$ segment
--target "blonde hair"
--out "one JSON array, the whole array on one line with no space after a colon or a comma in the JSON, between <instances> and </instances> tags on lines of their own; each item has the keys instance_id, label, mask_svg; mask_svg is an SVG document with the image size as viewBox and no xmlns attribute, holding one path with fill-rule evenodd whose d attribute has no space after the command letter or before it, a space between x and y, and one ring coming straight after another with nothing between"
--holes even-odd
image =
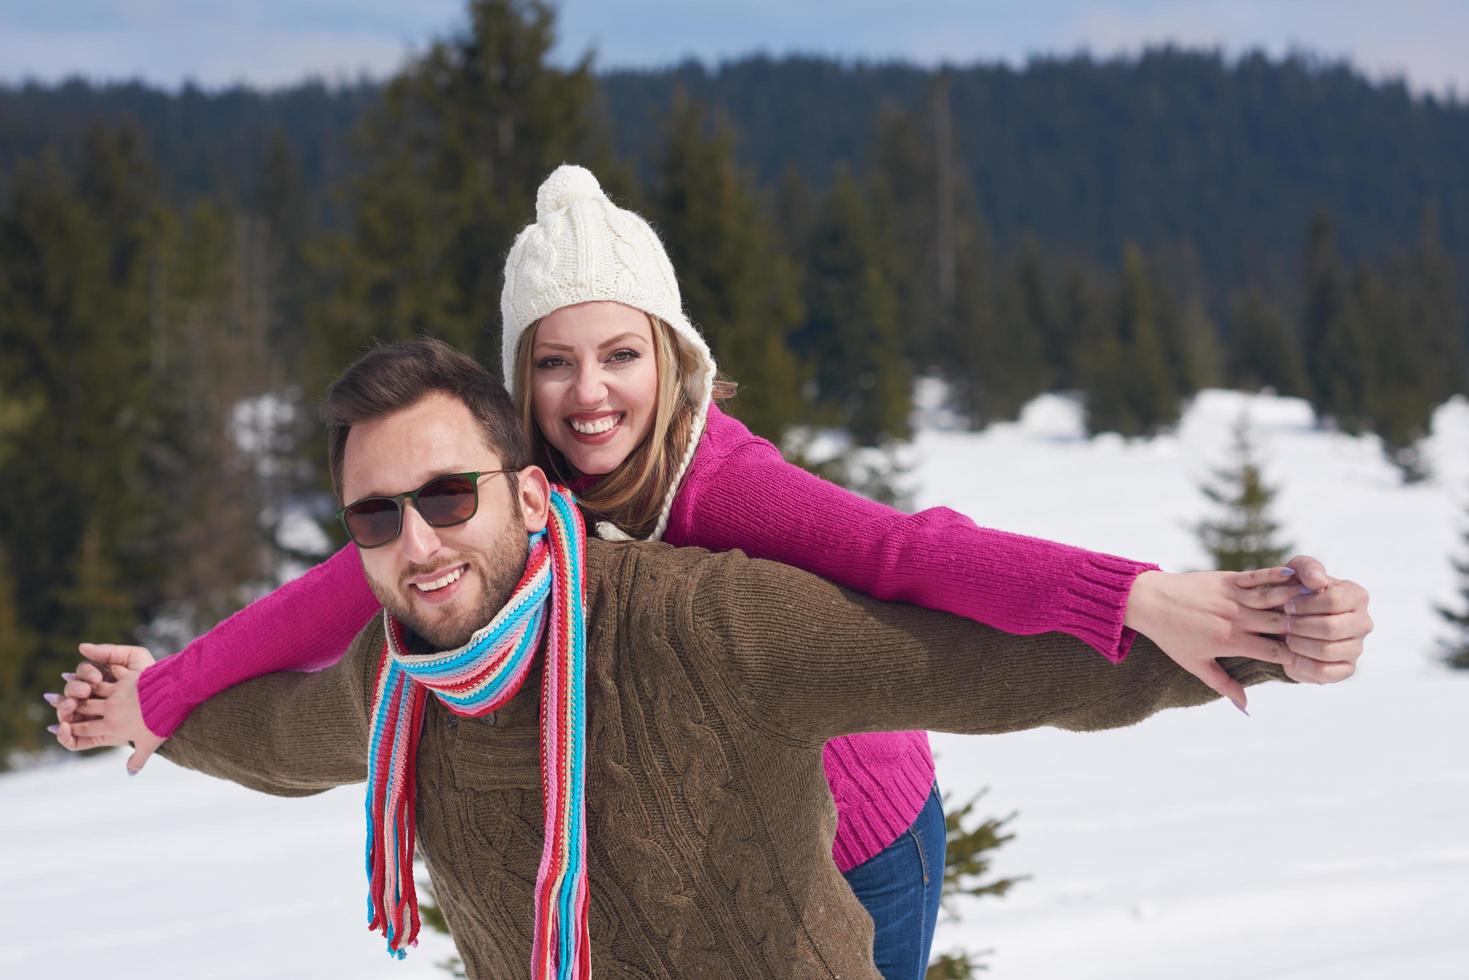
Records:
<instances>
[{"instance_id":1,"label":"blonde hair","mask_svg":"<svg viewBox=\"0 0 1469 980\"><path fill-rule=\"evenodd\" d=\"M661 509L687 450L698 406L689 392L690 380L702 372L701 356L680 340L673 328L657 316L648 313L657 381L654 417L648 434L621 463L589 490L577 494L579 504L593 517L611 522L636 540L647 537L657 524ZM514 359L515 398L533 461L560 483L579 475L560 452L544 436L534 418L532 407L533 345L540 321L534 322L521 334ZM727 379L715 379L712 396L720 401L733 395L737 385Z\"/></svg>"}]
</instances>

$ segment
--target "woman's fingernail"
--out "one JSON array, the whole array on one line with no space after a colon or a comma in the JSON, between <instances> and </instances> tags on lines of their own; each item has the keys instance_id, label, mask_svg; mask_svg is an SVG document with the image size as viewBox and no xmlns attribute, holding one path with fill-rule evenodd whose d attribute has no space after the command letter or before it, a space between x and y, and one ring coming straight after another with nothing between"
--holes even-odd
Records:
<instances>
[{"instance_id":1,"label":"woman's fingernail","mask_svg":"<svg viewBox=\"0 0 1469 980\"><path fill-rule=\"evenodd\" d=\"M1238 710L1247 717L1249 717L1249 713L1246 709L1245 705L1238 701L1231 699L1231 701Z\"/></svg>"},{"instance_id":2,"label":"woman's fingernail","mask_svg":"<svg viewBox=\"0 0 1469 980\"><path fill-rule=\"evenodd\" d=\"M129 767L126 771L129 777L137 776L141 770Z\"/></svg>"},{"instance_id":3,"label":"woman's fingernail","mask_svg":"<svg viewBox=\"0 0 1469 980\"><path fill-rule=\"evenodd\" d=\"M1295 574L1295 569L1289 567L1285 567L1280 570L1281 577L1289 577Z\"/></svg>"},{"instance_id":4,"label":"woman's fingernail","mask_svg":"<svg viewBox=\"0 0 1469 980\"><path fill-rule=\"evenodd\" d=\"M1313 594L1315 590L1309 588L1309 587L1302 585L1299 590L1299 594Z\"/></svg>"},{"instance_id":5,"label":"woman's fingernail","mask_svg":"<svg viewBox=\"0 0 1469 980\"><path fill-rule=\"evenodd\" d=\"M52 724L46 727L46 730L53 735L59 733L59 725Z\"/></svg>"},{"instance_id":6,"label":"woman's fingernail","mask_svg":"<svg viewBox=\"0 0 1469 980\"><path fill-rule=\"evenodd\" d=\"M56 693L52 693L48 692L43 694L43 698L51 707L56 707L60 700L60 695Z\"/></svg>"},{"instance_id":7,"label":"woman's fingernail","mask_svg":"<svg viewBox=\"0 0 1469 980\"><path fill-rule=\"evenodd\" d=\"M78 677L75 673L69 672L64 672L60 675L64 681L69 682L74 680Z\"/></svg>"}]
</instances>

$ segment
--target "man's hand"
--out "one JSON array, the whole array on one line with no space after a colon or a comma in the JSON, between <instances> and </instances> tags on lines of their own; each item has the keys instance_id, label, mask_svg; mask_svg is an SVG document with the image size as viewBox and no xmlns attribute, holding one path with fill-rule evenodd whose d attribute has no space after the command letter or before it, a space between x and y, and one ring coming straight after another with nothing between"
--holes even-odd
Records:
<instances>
[{"instance_id":1,"label":"man's hand","mask_svg":"<svg viewBox=\"0 0 1469 980\"><path fill-rule=\"evenodd\" d=\"M1286 675L1299 682L1333 683L1350 677L1363 650L1363 638L1372 630L1367 591L1355 583L1331 578L1316 559L1298 555L1283 567L1243 572L1141 573L1130 594L1125 624L1150 638L1180 666L1244 710L1245 690L1214 661L1217 657L1242 656L1283 665Z\"/></svg>"},{"instance_id":2,"label":"man's hand","mask_svg":"<svg viewBox=\"0 0 1469 980\"><path fill-rule=\"evenodd\" d=\"M87 659L67 681L62 697L56 705L58 721L55 731L58 742L72 751L131 743L135 750L127 762L129 774L138 773L165 739L153 734L144 723L138 698L137 685L139 673L155 662L151 653L143 647L84 643L79 645L79 651Z\"/></svg>"}]
</instances>

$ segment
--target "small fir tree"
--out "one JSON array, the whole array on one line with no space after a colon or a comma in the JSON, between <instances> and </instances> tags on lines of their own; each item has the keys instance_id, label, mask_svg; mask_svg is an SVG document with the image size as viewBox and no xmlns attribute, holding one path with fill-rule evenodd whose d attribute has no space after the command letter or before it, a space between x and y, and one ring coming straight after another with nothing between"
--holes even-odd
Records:
<instances>
[{"instance_id":1,"label":"small fir tree","mask_svg":"<svg viewBox=\"0 0 1469 980\"><path fill-rule=\"evenodd\" d=\"M736 164L734 135L726 124L701 106L678 97L668 118L665 147L658 159L652 216L678 275L684 304L709 342L723 375L748 383L729 408L754 432L778 441L787 427L802 413L800 393L805 374L789 340L803 317L798 268L782 249L776 227L763 208L754 180Z\"/></svg>"},{"instance_id":2,"label":"small fir tree","mask_svg":"<svg viewBox=\"0 0 1469 980\"><path fill-rule=\"evenodd\" d=\"M817 215L806 249L806 323L793 340L812 360L818 407L830 412L861 446L877 446L888 440L906 440L911 435L909 417L912 407L912 373L903 351L903 320L894 285L887 271L893 266L887 252L892 243L875 219L865 188L850 172L841 167Z\"/></svg>"},{"instance_id":3,"label":"small fir tree","mask_svg":"<svg viewBox=\"0 0 1469 980\"><path fill-rule=\"evenodd\" d=\"M1334 218L1324 209L1318 209L1312 218L1307 232L1301 267L1304 304L1301 314L1301 338L1303 349L1310 355L1305 365L1318 415L1328 413L1327 403L1333 386L1332 370L1341 366L1326 354L1331 336L1341 332L1343 311L1347 303L1346 273L1337 252Z\"/></svg>"},{"instance_id":4,"label":"small fir tree","mask_svg":"<svg viewBox=\"0 0 1469 980\"><path fill-rule=\"evenodd\" d=\"M1436 606L1436 610L1450 626L1454 635L1442 641L1445 662L1453 668L1469 670L1469 522L1466 526L1462 536L1465 547L1463 560L1455 560L1451 562L1460 579L1458 590L1461 602L1460 609L1456 612L1444 606Z\"/></svg>"},{"instance_id":5,"label":"small fir tree","mask_svg":"<svg viewBox=\"0 0 1469 980\"><path fill-rule=\"evenodd\" d=\"M976 825L971 826L975 808L988 789L981 791L959 808L946 808L946 852L941 907L951 922L959 919L958 899L962 896L982 897L986 896L1003 897L1015 885L1029 877L1025 876L985 880L991 869L994 851L1015 837L1005 829L1016 816L1014 812L1002 818L989 817ZM930 960L924 980L968 980L987 968L979 958L990 950L978 953L958 948Z\"/></svg>"},{"instance_id":6,"label":"small fir tree","mask_svg":"<svg viewBox=\"0 0 1469 980\"><path fill-rule=\"evenodd\" d=\"M1242 415L1233 428L1232 466L1215 471L1215 483L1202 489L1204 493L1222 512L1218 517L1199 523L1197 532L1216 569L1234 571L1281 565L1292 546L1276 539L1281 526L1269 514L1270 507L1278 491L1264 481L1247 418Z\"/></svg>"},{"instance_id":7,"label":"small fir tree","mask_svg":"<svg viewBox=\"0 0 1469 980\"><path fill-rule=\"evenodd\" d=\"M1104 332L1093 338L1084 357L1085 369L1082 381L1087 410L1087 426L1090 433L1113 431L1125 436L1150 436L1177 422L1180 412L1180 397L1169 366L1168 349L1158 315L1159 293L1140 249L1129 244L1124 251L1122 274L1116 288L1113 315Z\"/></svg>"},{"instance_id":8,"label":"small fir tree","mask_svg":"<svg viewBox=\"0 0 1469 980\"><path fill-rule=\"evenodd\" d=\"M1372 429L1372 406L1378 402L1376 395L1378 367L1373 359L1373 337L1384 302L1381 280L1376 271L1363 263L1354 270L1344 306L1330 322L1321 346L1309 362L1317 366L1315 406L1318 418L1329 421L1338 429L1353 435Z\"/></svg>"},{"instance_id":9,"label":"small fir tree","mask_svg":"<svg viewBox=\"0 0 1469 980\"><path fill-rule=\"evenodd\" d=\"M1232 385L1253 390L1268 386L1282 395L1297 396L1308 392L1304 358L1299 338L1291 321L1258 287L1237 295L1231 305L1227 371L1228 380Z\"/></svg>"}]
</instances>

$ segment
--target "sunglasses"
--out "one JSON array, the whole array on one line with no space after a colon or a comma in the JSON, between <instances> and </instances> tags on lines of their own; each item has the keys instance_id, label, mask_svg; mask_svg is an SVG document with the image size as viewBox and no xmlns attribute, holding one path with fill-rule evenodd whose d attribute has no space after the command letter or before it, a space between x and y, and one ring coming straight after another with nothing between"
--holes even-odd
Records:
<instances>
[{"instance_id":1,"label":"sunglasses","mask_svg":"<svg viewBox=\"0 0 1469 980\"><path fill-rule=\"evenodd\" d=\"M384 546L396 540L402 529L404 501L411 500L421 516L431 527L442 528L464 524L476 515L478 504L478 482L483 477L516 471L509 469L441 475L430 480L415 490L392 496L373 496L362 498L338 510L337 515L349 536L359 548L370 549Z\"/></svg>"}]
</instances>

